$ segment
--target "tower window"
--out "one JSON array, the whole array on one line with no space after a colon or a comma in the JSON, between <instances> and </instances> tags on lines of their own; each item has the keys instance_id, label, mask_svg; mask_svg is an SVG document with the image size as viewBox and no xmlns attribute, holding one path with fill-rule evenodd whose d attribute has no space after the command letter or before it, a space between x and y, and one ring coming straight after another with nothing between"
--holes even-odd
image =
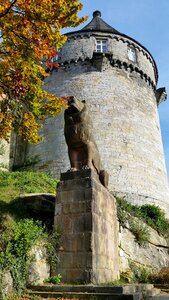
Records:
<instances>
[{"instance_id":1,"label":"tower window","mask_svg":"<svg viewBox=\"0 0 169 300\"><path fill-rule=\"evenodd\" d=\"M96 52L106 53L107 51L107 40L96 40Z\"/></svg>"},{"instance_id":2,"label":"tower window","mask_svg":"<svg viewBox=\"0 0 169 300\"><path fill-rule=\"evenodd\" d=\"M129 60L134 61L132 62L136 62L137 58L136 60L136 52L134 48L128 48L128 56Z\"/></svg>"},{"instance_id":3,"label":"tower window","mask_svg":"<svg viewBox=\"0 0 169 300\"><path fill-rule=\"evenodd\" d=\"M57 50L58 52L56 56L51 59L51 63L52 61L53 63L58 61L59 55L61 51L61 49L59 47Z\"/></svg>"}]
</instances>

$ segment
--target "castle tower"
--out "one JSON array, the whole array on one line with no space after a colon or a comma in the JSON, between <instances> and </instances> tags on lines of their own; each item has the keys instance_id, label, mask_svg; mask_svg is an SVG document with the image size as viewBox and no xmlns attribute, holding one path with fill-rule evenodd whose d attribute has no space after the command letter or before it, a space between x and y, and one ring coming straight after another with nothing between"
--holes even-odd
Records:
<instances>
[{"instance_id":1,"label":"castle tower","mask_svg":"<svg viewBox=\"0 0 169 300\"><path fill-rule=\"evenodd\" d=\"M67 33L68 38L59 55L60 68L53 71L45 81L44 89L61 96L72 95L81 100L86 100L93 118L94 135L100 152L104 167L110 173L110 182L109 189L120 195L125 195L132 203L141 205L147 203L154 203L167 211L169 207L169 197L168 186L157 107L162 98L163 89L156 90L158 75L156 64L152 56L146 48L133 39L119 32L104 22L99 11L94 11L92 21L79 31ZM66 171L69 167L67 149L64 139L63 127L64 127L63 114L55 119L46 119L42 135L45 139L43 143L35 146L30 145L24 146L15 141L15 155L13 155L13 164L18 166L21 161L21 154L19 149L24 149L24 161L33 159L37 154L39 159L34 167L56 174L61 171Z\"/></svg>"}]
</instances>

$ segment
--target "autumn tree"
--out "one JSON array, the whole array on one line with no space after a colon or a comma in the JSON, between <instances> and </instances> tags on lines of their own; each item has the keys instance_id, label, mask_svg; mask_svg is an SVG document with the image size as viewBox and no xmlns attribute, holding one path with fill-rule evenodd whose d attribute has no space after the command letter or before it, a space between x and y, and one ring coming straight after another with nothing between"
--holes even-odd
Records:
<instances>
[{"instance_id":1,"label":"autumn tree","mask_svg":"<svg viewBox=\"0 0 169 300\"><path fill-rule=\"evenodd\" d=\"M23 137L27 141L31 143L37 143L41 140L38 131L41 126L37 121L44 118L45 115L53 116L60 112L66 105L66 98L60 98L47 92L42 89L43 82L42 77L49 76L42 65L44 58L49 67L51 67L50 60L57 55L57 49L61 47L66 40L65 36L61 34L60 29L67 27L75 27L87 19L78 17L78 11L82 9L82 4L77 0L1 0L0 5L0 139L4 139L8 141L11 130L13 130ZM55 63L54 68L60 67Z\"/></svg>"}]
</instances>

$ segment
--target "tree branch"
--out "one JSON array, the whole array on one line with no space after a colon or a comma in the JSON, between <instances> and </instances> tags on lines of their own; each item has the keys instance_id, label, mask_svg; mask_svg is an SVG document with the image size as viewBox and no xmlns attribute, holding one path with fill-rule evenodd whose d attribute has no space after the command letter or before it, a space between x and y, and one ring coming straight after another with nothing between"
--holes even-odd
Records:
<instances>
[{"instance_id":1,"label":"tree branch","mask_svg":"<svg viewBox=\"0 0 169 300\"><path fill-rule=\"evenodd\" d=\"M6 10L6 11L0 14L0 17L4 17L10 10L12 7L13 5L14 7L14 5L17 1L18 0L14 0L11 4Z\"/></svg>"}]
</instances>

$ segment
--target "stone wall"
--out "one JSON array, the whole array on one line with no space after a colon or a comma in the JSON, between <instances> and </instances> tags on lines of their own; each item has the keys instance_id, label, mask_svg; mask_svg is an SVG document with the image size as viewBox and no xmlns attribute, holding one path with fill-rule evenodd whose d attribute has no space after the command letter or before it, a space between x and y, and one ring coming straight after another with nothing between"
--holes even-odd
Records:
<instances>
[{"instance_id":1,"label":"stone wall","mask_svg":"<svg viewBox=\"0 0 169 300\"><path fill-rule=\"evenodd\" d=\"M120 195L126 196L130 201L136 204L152 203L158 205L166 211L169 211L169 194L167 178L157 106L155 95L155 87L157 76L157 72L154 61L148 51L138 43L124 36L99 34L91 35L84 34L80 36L72 34L62 50L61 57L62 64L59 70L54 70L51 74L45 81L44 88L48 91L60 96L73 95L80 100L85 100L90 109L93 121L95 139L97 143L103 162L104 168L107 169L110 175L110 189ZM66 145L64 139L64 125L63 114L54 119L47 118L44 122L44 128L40 131L44 139L44 143L35 146L28 145L26 151L25 160L33 158L38 155L39 160L34 168L53 173L56 176L70 168L69 164ZM95 39L99 36L108 38L108 48L110 52L107 54L94 53L95 47ZM137 60L135 63L130 61L127 56L127 50L130 45L136 48Z\"/></svg>"},{"instance_id":2,"label":"stone wall","mask_svg":"<svg viewBox=\"0 0 169 300\"><path fill-rule=\"evenodd\" d=\"M60 62L63 63L67 62L68 63L72 62L76 62L80 60L83 61L87 59L92 59L93 55L93 52L95 52L96 46L96 38L102 38L107 40L108 49L108 53L112 54L114 59L123 62L131 64L132 63L128 58L128 48L131 47L135 49L137 54L137 63L134 64L142 70L143 74L144 73L148 75L146 76L151 78L155 85L157 73L153 71L155 70L155 65L153 60L150 54L142 47L132 40L128 39L129 38L119 36L115 34L96 33L92 34L88 33L79 34L79 35L75 34L71 34L68 38L68 42L64 44L60 54Z\"/></svg>"}]
</instances>

